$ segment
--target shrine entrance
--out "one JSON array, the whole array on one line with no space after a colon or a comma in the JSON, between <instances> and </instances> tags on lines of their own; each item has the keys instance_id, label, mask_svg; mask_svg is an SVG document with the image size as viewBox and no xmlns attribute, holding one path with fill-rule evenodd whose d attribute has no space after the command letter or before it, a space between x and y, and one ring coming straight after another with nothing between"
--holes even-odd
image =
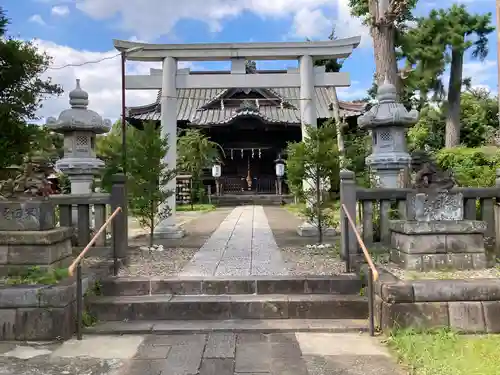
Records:
<instances>
[{"instance_id":1,"label":"shrine entrance","mask_svg":"<svg viewBox=\"0 0 500 375\"><path fill-rule=\"evenodd\" d=\"M202 99L203 104L186 122L194 125L207 118L212 118L214 114L227 114L224 102L226 95L236 103L237 95L249 95L251 91L272 88L264 92L260 91L255 99L245 98L239 107L229 110L229 117L222 122L230 125L236 118L259 117L267 124L282 123L299 120L302 138L307 136L306 127L316 127L321 102L326 100L318 94L317 88L340 87L348 87L351 81L347 72L329 73L324 66L314 67L314 59L346 59L360 42L360 36L332 41L312 42L242 43L201 44L152 44L115 40L114 44L117 49L125 54L133 50L127 59L138 61L162 61L162 70L152 69L149 75L126 75L124 88L136 90L162 90L158 100L161 107L160 119L162 136L169 138L169 149L165 157L166 164L171 168L176 168L177 123L180 115L186 110L179 104L179 99L185 95L190 102L200 103L200 97L194 98L190 97L191 90L224 90L207 103ZM248 73L245 62L249 60L298 60L298 68L256 74ZM178 69L178 61L225 61L231 61L231 71L212 74L208 72L192 72L188 69ZM156 227L155 233L164 238L182 235L177 227L175 220L175 196L171 196L166 204L171 208L171 215ZM176 181L172 179L165 188L171 190L176 190ZM298 109L300 119L297 119L295 112L290 106ZM260 102L272 104L260 106ZM247 172L250 159L247 159ZM215 111L214 105L221 109ZM275 89L282 90L279 94ZM237 90L232 92L226 90Z\"/></svg>"}]
</instances>

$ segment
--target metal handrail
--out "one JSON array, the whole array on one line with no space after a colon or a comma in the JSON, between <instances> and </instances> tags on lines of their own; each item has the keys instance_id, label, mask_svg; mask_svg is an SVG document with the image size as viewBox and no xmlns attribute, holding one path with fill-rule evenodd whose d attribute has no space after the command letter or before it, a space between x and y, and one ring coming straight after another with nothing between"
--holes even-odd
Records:
<instances>
[{"instance_id":1,"label":"metal handrail","mask_svg":"<svg viewBox=\"0 0 500 375\"><path fill-rule=\"evenodd\" d=\"M85 255L90 250L92 246L96 241L99 236L103 233L106 228L116 216L119 212L123 211L121 207L117 207L115 210L100 228L87 245L80 253L77 257L68 268L68 272L70 276L73 276L76 267L76 290L77 327L77 340L82 340L82 330L83 322L82 318L83 308L83 297L82 274L81 262ZM116 253L114 257L116 263L116 257ZM115 263L115 270L117 265Z\"/></svg>"},{"instance_id":2,"label":"metal handrail","mask_svg":"<svg viewBox=\"0 0 500 375\"><path fill-rule=\"evenodd\" d=\"M379 277L379 273L377 270L365 244L360 235L353 220L344 203L341 206L345 216L345 223L344 227L345 233L344 233L347 268L348 272L350 270L349 235L349 226L352 228L358 243L362 250L367 263L369 267L368 270L368 292L369 314L369 331L371 336L374 336L375 332L374 313L374 289L373 284Z\"/></svg>"}]
</instances>

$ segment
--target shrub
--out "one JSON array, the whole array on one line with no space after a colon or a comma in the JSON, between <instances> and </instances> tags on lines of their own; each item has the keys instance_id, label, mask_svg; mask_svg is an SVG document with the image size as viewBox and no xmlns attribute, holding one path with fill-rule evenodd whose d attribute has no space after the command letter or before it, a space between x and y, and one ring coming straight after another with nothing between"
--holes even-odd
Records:
<instances>
[{"instance_id":1,"label":"shrub","mask_svg":"<svg viewBox=\"0 0 500 375\"><path fill-rule=\"evenodd\" d=\"M474 148L458 147L450 149L442 149L435 154L436 162L441 168L453 171L458 184L461 186L472 187L487 187L495 185L496 172L496 168L500 168L500 152L495 148L481 147L483 148Z\"/></svg>"}]
</instances>

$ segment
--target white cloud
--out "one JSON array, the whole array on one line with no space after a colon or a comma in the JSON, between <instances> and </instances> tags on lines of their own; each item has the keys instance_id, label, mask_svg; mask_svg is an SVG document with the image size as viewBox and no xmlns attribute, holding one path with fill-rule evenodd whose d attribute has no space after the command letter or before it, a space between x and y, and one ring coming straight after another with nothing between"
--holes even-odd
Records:
<instances>
[{"instance_id":1,"label":"white cloud","mask_svg":"<svg viewBox=\"0 0 500 375\"><path fill-rule=\"evenodd\" d=\"M301 37L314 38L321 37L322 39L331 32L333 24L323 13L321 9L313 9L303 8L296 13L294 17L293 25L294 35Z\"/></svg>"},{"instance_id":2,"label":"white cloud","mask_svg":"<svg viewBox=\"0 0 500 375\"><path fill-rule=\"evenodd\" d=\"M37 14L33 15L29 18L30 23L31 22L36 23L45 27L46 23L43 19L41 15Z\"/></svg>"},{"instance_id":3,"label":"white cloud","mask_svg":"<svg viewBox=\"0 0 500 375\"><path fill-rule=\"evenodd\" d=\"M119 117L121 105L121 65L119 56L112 58L118 54L115 50L104 52L79 51L67 46L63 46L47 41L36 41L40 48L53 57L52 67L59 68L69 64L76 65L91 61L103 60L98 63L67 67L60 69L50 69L45 73L45 77L51 77L54 83L60 84L65 92L59 97L51 97L43 102L43 106L38 113L42 118L43 123L48 116L58 116L61 111L69 107L68 93L75 87L76 78L81 79L81 87L89 93L89 108L97 112L104 117L114 121ZM156 91L127 91L126 106L143 105L152 102L156 97ZM149 74L149 68L159 68L159 64L149 63L127 62L127 74Z\"/></svg>"},{"instance_id":4,"label":"white cloud","mask_svg":"<svg viewBox=\"0 0 500 375\"><path fill-rule=\"evenodd\" d=\"M342 37L366 34L366 29L359 20L351 18L347 0L194 0L179 2L172 0L151 0L145 5L143 0L78 0L76 4L77 8L96 20L104 20L118 18L120 27L142 39L151 40L170 33L178 21L184 19L191 19L205 22L209 27L211 31L220 31L222 27L222 21L239 15L246 10L263 17L294 17L294 23L292 34L302 37L326 37L330 31L332 24L337 24L339 36ZM336 21L329 21L322 11L325 7L333 9L338 8L338 16Z\"/></svg>"},{"instance_id":5,"label":"white cloud","mask_svg":"<svg viewBox=\"0 0 500 375\"><path fill-rule=\"evenodd\" d=\"M355 36L362 36L360 47L368 47L372 46L372 39L370 35L369 28L361 23L363 22L358 18L353 18L350 13L349 0L337 0L337 16L335 22L335 30L336 34L339 38L343 38Z\"/></svg>"},{"instance_id":6,"label":"white cloud","mask_svg":"<svg viewBox=\"0 0 500 375\"><path fill-rule=\"evenodd\" d=\"M65 5L60 5L52 7L51 12L52 15L59 16L67 16L70 12L69 7Z\"/></svg>"}]
</instances>

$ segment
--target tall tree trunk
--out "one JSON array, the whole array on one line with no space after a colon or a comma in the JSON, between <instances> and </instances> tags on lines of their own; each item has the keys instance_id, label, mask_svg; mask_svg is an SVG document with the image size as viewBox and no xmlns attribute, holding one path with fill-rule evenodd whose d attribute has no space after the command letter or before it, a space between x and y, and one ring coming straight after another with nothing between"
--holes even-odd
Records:
<instances>
[{"instance_id":1,"label":"tall tree trunk","mask_svg":"<svg viewBox=\"0 0 500 375\"><path fill-rule=\"evenodd\" d=\"M461 93L463 70L464 54L462 50L454 49L452 53L450 73L447 102L445 141L445 147L449 148L458 146L460 143L460 115Z\"/></svg>"},{"instance_id":2,"label":"tall tree trunk","mask_svg":"<svg viewBox=\"0 0 500 375\"><path fill-rule=\"evenodd\" d=\"M398 74L398 70L395 47L395 38L394 15L387 14L389 6L389 1L368 0L369 11L372 18L375 22L371 27L370 31L373 40L375 64L376 66L375 79L378 86L382 85L386 80L395 86L399 95L402 93L402 83Z\"/></svg>"},{"instance_id":3,"label":"tall tree trunk","mask_svg":"<svg viewBox=\"0 0 500 375\"><path fill-rule=\"evenodd\" d=\"M342 122L340 116L340 110L338 98L336 88L332 87L330 91L331 97L333 117L335 121L335 125L337 138L337 143L340 159L340 168L346 168L345 157L345 149L343 136L342 131Z\"/></svg>"},{"instance_id":4,"label":"tall tree trunk","mask_svg":"<svg viewBox=\"0 0 500 375\"><path fill-rule=\"evenodd\" d=\"M386 79L390 83L396 86L399 93L401 88L401 83L398 74L397 64L394 41L395 37L395 30L393 24L383 24L378 26L374 25L371 29L372 39L373 37L375 63L376 67L375 78L377 85L382 85Z\"/></svg>"}]
</instances>

